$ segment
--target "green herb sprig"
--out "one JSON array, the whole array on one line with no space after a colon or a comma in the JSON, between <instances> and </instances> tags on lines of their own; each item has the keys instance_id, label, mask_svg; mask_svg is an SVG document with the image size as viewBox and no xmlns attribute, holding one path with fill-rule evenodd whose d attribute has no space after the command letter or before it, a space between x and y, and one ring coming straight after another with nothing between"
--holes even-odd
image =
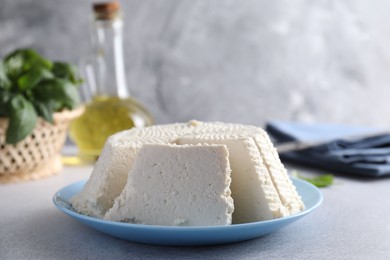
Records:
<instances>
[{"instance_id":1,"label":"green herb sprig","mask_svg":"<svg viewBox=\"0 0 390 260\"><path fill-rule=\"evenodd\" d=\"M291 174L291 176L307 181L312 184L320 188L326 187L331 185L333 184L334 176L331 174L324 174L314 177L306 177L301 175L298 171L294 170Z\"/></svg>"},{"instance_id":2,"label":"green herb sprig","mask_svg":"<svg viewBox=\"0 0 390 260\"><path fill-rule=\"evenodd\" d=\"M9 123L6 132L6 144L15 144L25 138L32 132L36 125L38 116L49 122L54 124L53 113L65 109L73 109L79 105L80 101L77 86L81 84L82 80L78 77L75 69L72 65L62 62L53 62L44 58L31 49L19 49L6 56L0 63L0 117L5 117L9 119Z\"/></svg>"}]
</instances>

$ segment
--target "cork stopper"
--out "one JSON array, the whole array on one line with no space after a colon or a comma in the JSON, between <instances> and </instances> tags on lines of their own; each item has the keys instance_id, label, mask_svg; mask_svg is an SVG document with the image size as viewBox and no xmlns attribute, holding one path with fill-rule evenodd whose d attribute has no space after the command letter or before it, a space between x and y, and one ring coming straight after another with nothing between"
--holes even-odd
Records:
<instances>
[{"instance_id":1,"label":"cork stopper","mask_svg":"<svg viewBox=\"0 0 390 260\"><path fill-rule=\"evenodd\" d=\"M95 19L100 20L110 20L114 19L118 17L120 13L120 5L118 1L111 1L109 2L103 2L95 3L93 4L93 8Z\"/></svg>"}]
</instances>

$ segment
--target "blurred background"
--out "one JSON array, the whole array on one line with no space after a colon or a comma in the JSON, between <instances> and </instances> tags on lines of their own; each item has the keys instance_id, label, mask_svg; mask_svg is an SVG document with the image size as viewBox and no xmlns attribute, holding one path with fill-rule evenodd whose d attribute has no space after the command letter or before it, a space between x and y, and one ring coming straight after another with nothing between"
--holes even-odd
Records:
<instances>
[{"instance_id":1,"label":"blurred background","mask_svg":"<svg viewBox=\"0 0 390 260\"><path fill-rule=\"evenodd\" d=\"M282 0L270 1L262 0L240 1L218 0L201 1L185 0L129 0L121 2L124 15L124 44L127 79L131 94L147 106L158 123L180 122L195 119L209 121L220 121L262 125L269 119L275 119L308 122L321 122L390 127L390 28L390 1L334 0ZM50 59L61 60L76 64L87 54L90 47L89 27L91 16L91 1L67 0L0 0L0 57L19 47L31 47Z\"/></svg>"}]
</instances>

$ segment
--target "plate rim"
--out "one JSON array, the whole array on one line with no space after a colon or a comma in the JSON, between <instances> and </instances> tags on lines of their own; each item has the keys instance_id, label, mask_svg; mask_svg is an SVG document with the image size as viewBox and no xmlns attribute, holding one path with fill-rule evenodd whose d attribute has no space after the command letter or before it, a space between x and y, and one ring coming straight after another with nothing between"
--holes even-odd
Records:
<instances>
[{"instance_id":1,"label":"plate rim","mask_svg":"<svg viewBox=\"0 0 390 260\"><path fill-rule=\"evenodd\" d=\"M73 209L69 202L70 198L81 191L87 180L78 181L67 185L55 193L52 200L56 207L64 213L95 230L107 235L132 242L151 245L166 246L204 246L228 244L241 242L261 237L274 232L300 219L318 207L323 202L323 194L319 189L310 183L301 179L291 178L295 186L305 205L305 210L296 214L289 216L270 220L246 223L218 226L163 226L117 222L101 219L80 214Z\"/></svg>"},{"instance_id":2,"label":"plate rim","mask_svg":"<svg viewBox=\"0 0 390 260\"><path fill-rule=\"evenodd\" d=\"M106 220L81 214L74 210L71 210L62 205L57 198L61 198L65 202L70 205L69 200L65 200L60 196L62 192L64 192L73 187L79 185L85 185L87 179L71 183L65 186L53 194L52 200L57 209L77 220L81 220L89 221L101 224L115 226L132 228L145 230L146 229L155 230L178 231L198 231L205 230L209 231L212 229L218 230L219 229L237 229L268 224L277 223L283 220L286 221L293 219L297 219L311 212L322 204L324 198L322 192L315 186L307 181L290 176L290 178L294 183L305 185L313 191L315 191L318 198L314 204L308 209L305 204L305 209L298 213L284 217L268 220L235 224L228 225L208 226L167 226L159 225L139 224L120 222ZM72 196L76 195L78 193L74 193Z\"/></svg>"}]
</instances>

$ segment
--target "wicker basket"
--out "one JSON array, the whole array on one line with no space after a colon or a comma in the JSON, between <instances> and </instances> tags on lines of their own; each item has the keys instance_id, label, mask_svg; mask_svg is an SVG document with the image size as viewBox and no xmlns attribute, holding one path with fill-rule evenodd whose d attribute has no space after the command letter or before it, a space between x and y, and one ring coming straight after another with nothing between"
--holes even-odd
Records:
<instances>
[{"instance_id":1,"label":"wicker basket","mask_svg":"<svg viewBox=\"0 0 390 260\"><path fill-rule=\"evenodd\" d=\"M0 118L0 183L6 183L45 178L49 176L58 174L62 168L62 165L60 152L65 141L68 127L71 120L82 114L84 108L80 108L75 110L59 112L53 115L54 121L53 125L39 118L36 126L32 133L24 139L15 145L11 145L5 144L5 134L8 123L8 119L4 118Z\"/></svg>"}]
</instances>

